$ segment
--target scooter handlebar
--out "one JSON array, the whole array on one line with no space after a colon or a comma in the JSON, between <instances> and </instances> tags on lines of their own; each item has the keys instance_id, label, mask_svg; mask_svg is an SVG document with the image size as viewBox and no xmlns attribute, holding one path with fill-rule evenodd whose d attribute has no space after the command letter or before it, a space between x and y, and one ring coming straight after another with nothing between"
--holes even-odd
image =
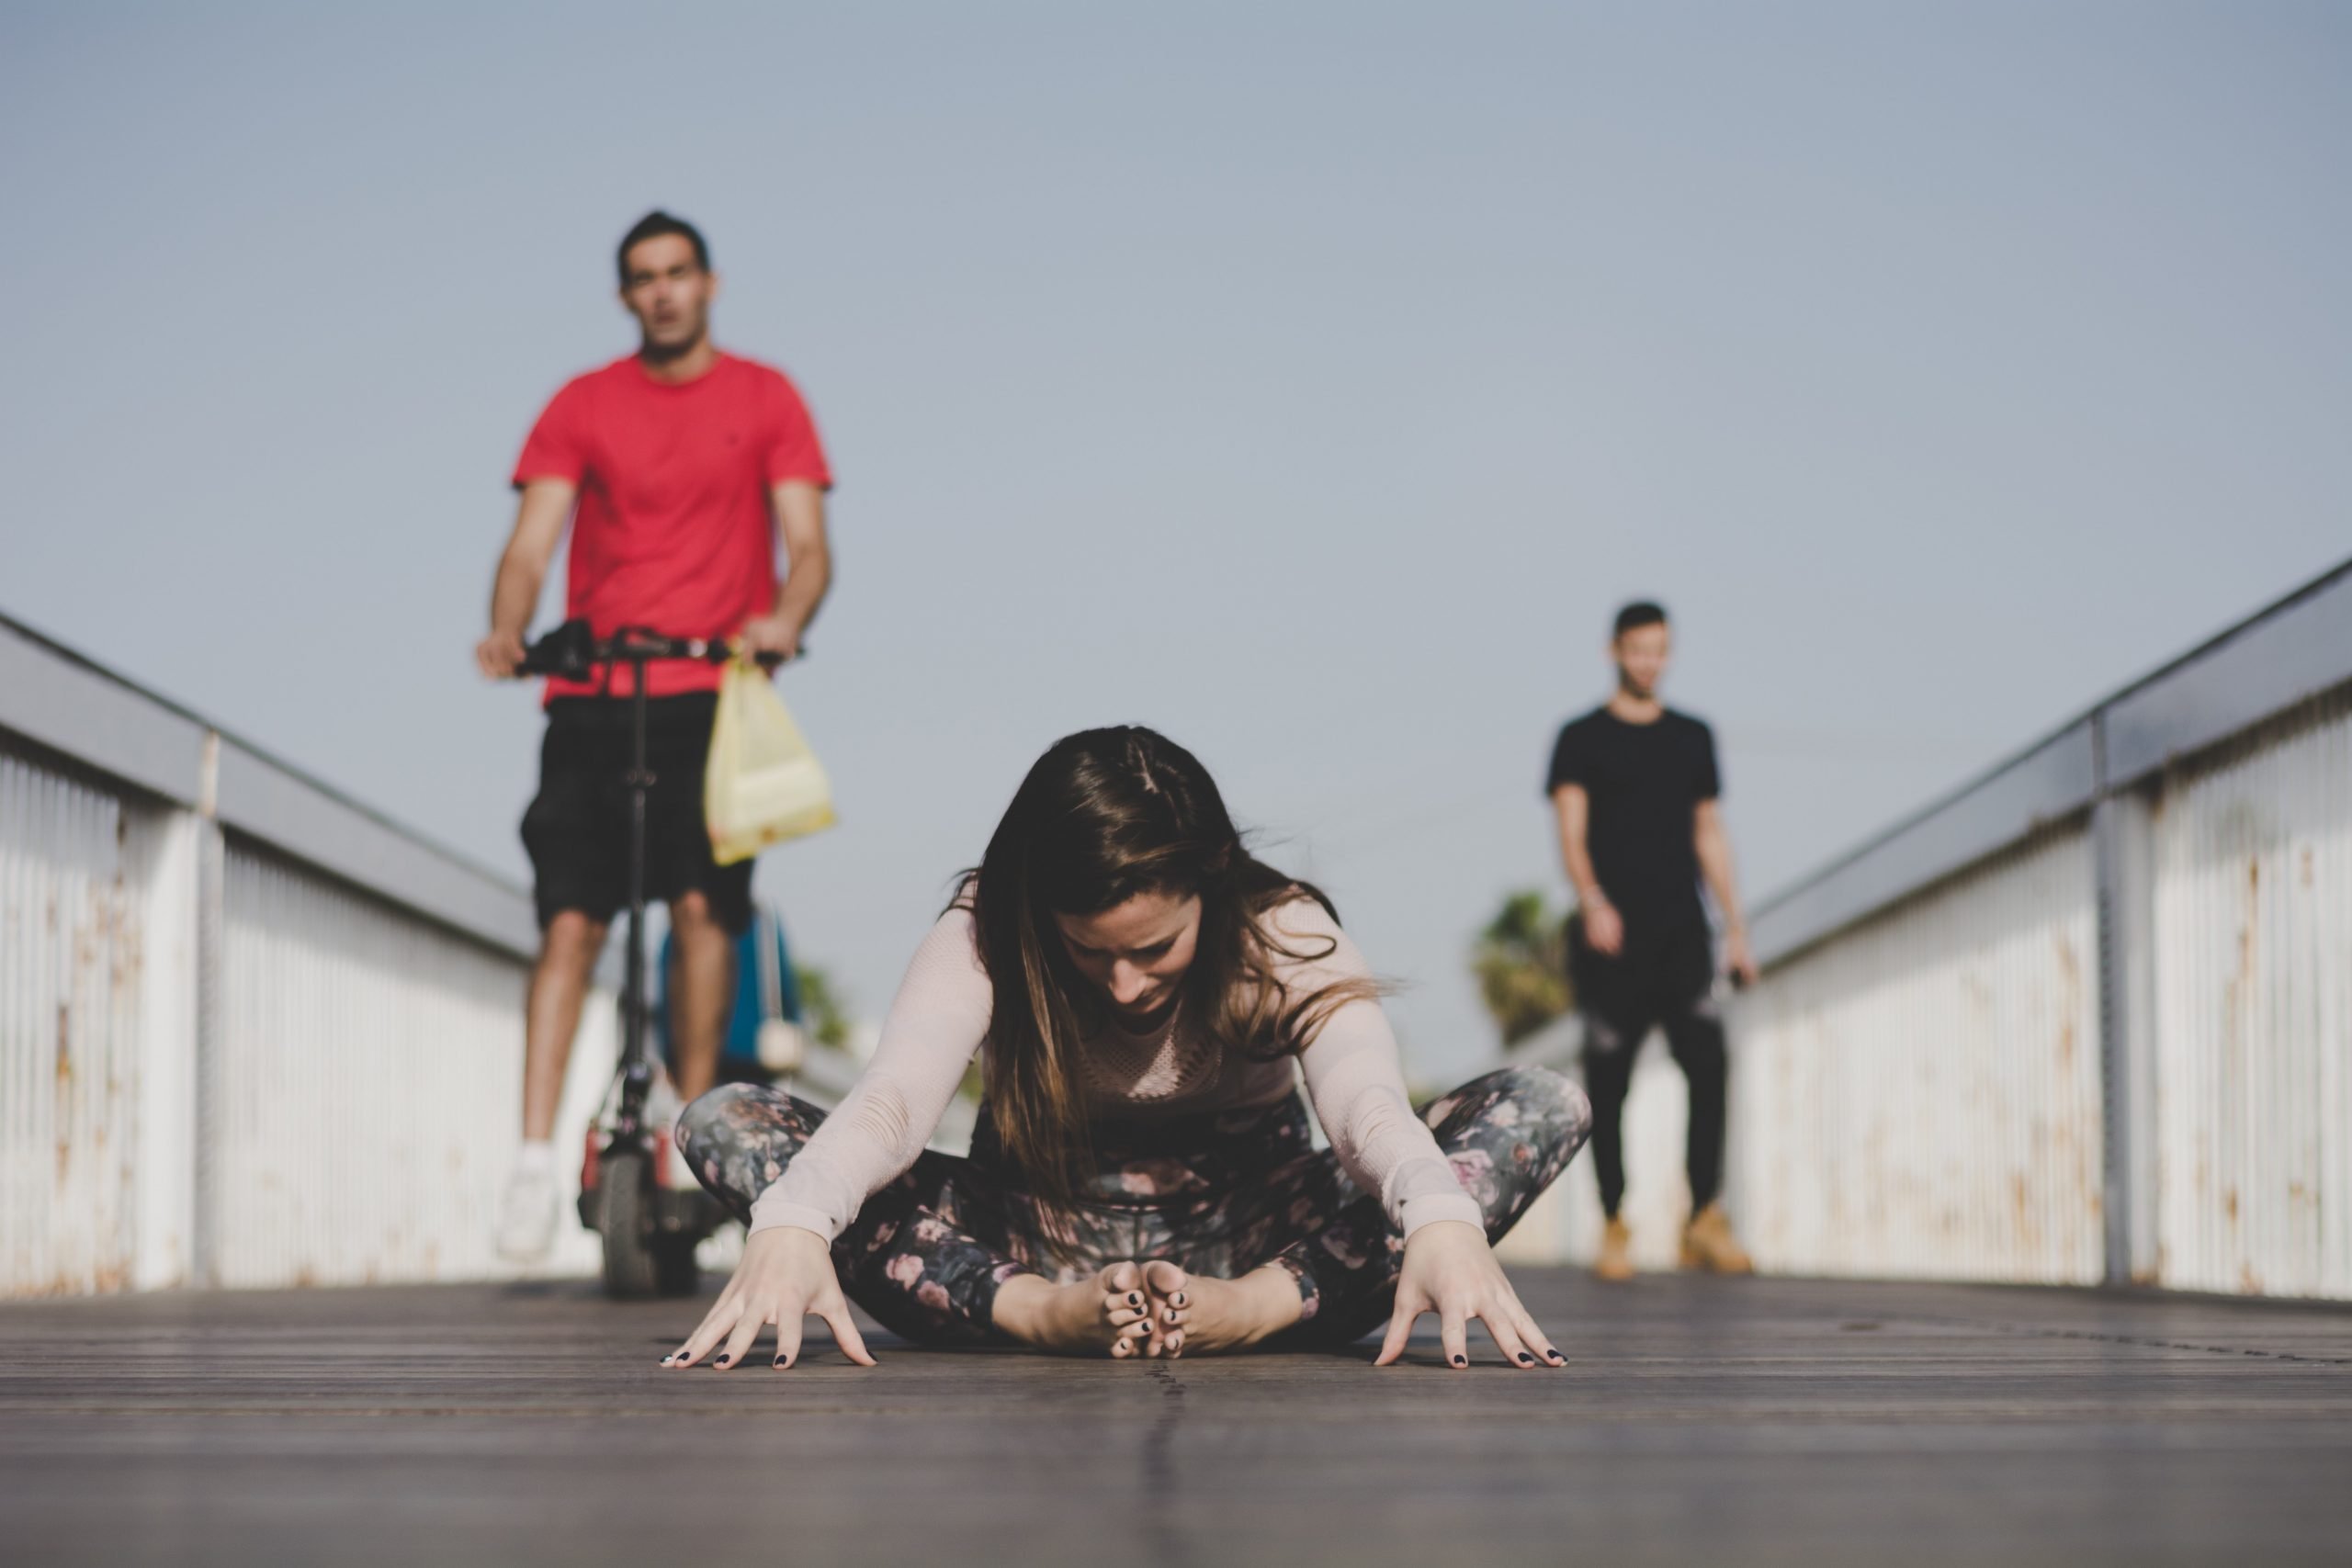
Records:
<instances>
[{"instance_id":1,"label":"scooter handlebar","mask_svg":"<svg viewBox=\"0 0 2352 1568\"><path fill-rule=\"evenodd\" d=\"M619 627L611 637L596 637L584 618L566 622L526 646L525 656L516 668L515 677L548 676L581 681L592 680L598 666L623 663L640 665L659 661L724 663L734 655L725 640L673 637L639 627ZM763 669L773 671L785 660L779 655L762 653L754 657Z\"/></svg>"}]
</instances>

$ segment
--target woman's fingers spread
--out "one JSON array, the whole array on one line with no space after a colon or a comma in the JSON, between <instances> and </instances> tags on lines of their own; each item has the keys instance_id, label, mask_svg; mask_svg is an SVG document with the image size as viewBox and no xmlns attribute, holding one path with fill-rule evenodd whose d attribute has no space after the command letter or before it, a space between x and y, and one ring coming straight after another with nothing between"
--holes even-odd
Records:
<instances>
[{"instance_id":1,"label":"woman's fingers spread","mask_svg":"<svg viewBox=\"0 0 2352 1568\"><path fill-rule=\"evenodd\" d=\"M728 1370L740 1363L758 1337L766 1315L754 1308L746 1308L740 1314L728 1339L725 1347L714 1359L712 1364L717 1370Z\"/></svg>"},{"instance_id":2,"label":"woman's fingers spread","mask_svg":"<svg viewBox=\"0 0 2352 1568\"><path fill-rule=\"evenodd\" d=\"M722 1296L720 1303L714 1306L686 1342L664 1363L678 1369L691 1365L720 1339L732 1318L728 1297Z\"/></svg>"},{"instance_id":3,"label":"woman's fingers spread","mask_svg":"<svg viewBox=\"0 0 2352 1568\"><path fill-rule=\"evenodd\" d=\"M1535 1365L1565 1365L1565 1359L1506 1281L1495 1304L1495 1312L1487 1317L1490 1324L1497 1318L1506 1319L1523 1348L1532 1356Z\"/></svg>"},{"instance_id":4,"label":"woman's fingers spread","mask_svg":"<svg viewBox=\"0 0 2352 1568\"><path fill-rule=\"evenodd\" d=\"M1507 1363L1517 1369L1532 1370L1539 1364L1533 1352L1521 1337L1512 1314L1499 1307L1490 1307L1478 1314Z\"/></svg>"},{"instance_id":5,"label":"woman's fingers spread","mask_svg":"<svg viewBox=\"0 0 2352 1568\"><path fill-rule=\"evenodd\" d=\"M1374 1363L1376 1367L1392 1364L1402 1352L1408 1342L1413 1325L1423 1309L1416 1303L1409 1301L1400 1292L1381 1349Z\"/></svg>"},{"instance_id":6,"label":"woman's fingers spread","mask_svg":"<svg viewBox=\"0 0 2352 1568\"><path fill-rule=\"evenodd\" d=\"M804 1314L796 1313L781 1318L777 1324L776 1350L773 1365L779 1370L788 1370L797 1363L802 1346L804 1328Z\"/></svg>"},{"instance_id":7,"label":"woman's fingers spread","mask_svg":"<svg viewBox=\"0 0 2352 1568\"><path fill-rule=\"evenodd\" d=\"M1466 1316L1458 1306L1441 1307L1441 1337L1442 1349L1448 1365L1457 1369L1466 1368L1468 1364L1466 1349Z\"/></svg>"},{"instance_id":8,"label":"woman's fingers spread","mask_svg":"<svg viewBox=\"0 0 2352 1568\"><path fill-rule=\"evenodd\" d=\"M1540 1362L1554 1366L1565 1365L1565 1359L1546 1335L1523 1307L1516 1307L1514 1320L1522 1341L1534 1354Z\"/></svg>"},{"instance_id":9,"label":"woman's fingers spread","mask_svg":"<svg viewBox=\"0 0 2352 1568\"><path fill-rule=\"evenodd\" d=\"M820 1314L831 1329L839 1347L853 1363L868 1367L876 1366L876 1362L865 1345L861 1335L844 1304L836 1302Z\"/></svg>"}]
</instances>

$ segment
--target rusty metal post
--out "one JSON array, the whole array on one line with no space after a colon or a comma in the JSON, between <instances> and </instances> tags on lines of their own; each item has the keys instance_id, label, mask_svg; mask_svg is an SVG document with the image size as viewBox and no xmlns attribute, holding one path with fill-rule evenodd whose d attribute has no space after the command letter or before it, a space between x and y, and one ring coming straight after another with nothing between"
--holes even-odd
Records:
<instances>
[{"instance_id":1,"label":"rusty metal post","mask_svg":"<svg viewBox=\"0 0 2352 1568\"><path fill-rule=\"evenodd\" d=\"M190 1282L209 1287L218 1283L221 1200L220 1161L222 1021L222 908L226 844L218 816L220 735L209 730L203 743L198 797L193 821L196 842L191 920L196 958L192 1108L195 1145Z\"/></svg>"},{"instance_id":2,"label":"rusty metal post","mask_svg":"<svg viewBox=\"0 0 2352 1568\"><path fill-rule=\"evenodd\" d=\"M195 1280L198 1148L196 1003L199 989L198 921L201 838L209 824L175 804L131 802L124 806L124 882L136 918L137 958L130 983L137 988L138 1033L134 1121L121 1143L135 1166L130 1177L135 1196L130 1286L141 1290L184 1287Z\"/></svg>"},{"instance_id":3,"label":"rusty metal post","mask_svg":"<svg viewBox=\"0 0 2352 1568\"><path fill-rule=\"evenodd\" d=\"M2155 1267L2154 996L2153 971L2154 912L2154 834L2151 803L2140 791L2110 789L2106 773L2106 724L2099 715L2093 719L2100 792L2091 818L2097 885L2100 1083L2102 1098L2104 1277L2110 1286L2150 1279Z\"/></svg>"}]
</instances>

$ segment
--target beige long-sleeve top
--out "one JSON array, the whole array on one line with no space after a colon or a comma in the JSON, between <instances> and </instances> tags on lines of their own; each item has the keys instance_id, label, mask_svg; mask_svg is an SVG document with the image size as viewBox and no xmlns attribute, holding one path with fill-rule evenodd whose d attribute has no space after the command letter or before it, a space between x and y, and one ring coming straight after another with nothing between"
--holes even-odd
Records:
<instances>
[{"instance_id":1,"label":"beige long-sleeve top","mask_svg":"<svg viewBox=\"0 0 2352 1568\"><path fill-rule=\"evenodd\" d=\"M1136 1035L1108 1023L1082 1041L1091 1109L1106 1117L1128 1118L1268 1106L1294 1092L1302 1071L1314 1109L1343 1168L1363 1191L1375 1194L1406 1236L1439 1219L1482 1224L1478 1203L1461 1188L1429 1128L1412 1111L1402 1077L1396 1039L1378 1001L1361 998L1336 1008L1300 1055L1261 1062L1227 1051L1189 1025L1181 1002L1151 1034ZM992 991L978 954L973 916L960 907L944 914L912 958L888 1016L872 1061L845 1100L752 1205L750 1232L791 1225L833 1240L871 1194L907 1170L926 1145L989 1030ZM1292 997L1307 996L1336 980L1370 977L1363 954L1318 903L1304 897L1276 910L1270 920L1283 946L1317 957L1277 964Z\"/></svg>"}]
</instances>

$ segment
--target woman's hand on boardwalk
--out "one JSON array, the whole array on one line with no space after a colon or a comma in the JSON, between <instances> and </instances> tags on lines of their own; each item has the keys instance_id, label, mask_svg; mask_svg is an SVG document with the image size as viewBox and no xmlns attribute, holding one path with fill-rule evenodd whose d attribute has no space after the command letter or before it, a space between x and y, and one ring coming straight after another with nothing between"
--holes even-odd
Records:
<instances>
[{"instance_id":1,"label":"woman's hand on boardwalk","mask_svg":"<svg viewBox=\"0 0 2352 1568\"><path fill-rule=\"evenodd\" d=\"M815 1314L827 1324L846 1357L865 1367L876 1364L849 1314L824 1238L814 1232L787 1226L763 1231L748 1238L734 1275L692 1337L661 1364L674 1369L688 1367L724 1343L711 1365L722 1371L739 1364L768 1324L776 1325L776 1368L789 1368L798 1359L805 1316Z\"/></svg>"},{"instance_id":2,"label":"woman's hand on boardwalk","mask_svg":"<svg viewBox=\"0 0 2352 1568\"><path fill-rule=\"evenodd\" d=\"M1459 1221L1442 1221L1419 1227L1407 1243L1391 1324L1374 1365L1387 1365L1402 1355L1417 1319L1430 1311L1440 1314L1442 1344L1449 1366L1467 1368L1467 1320L1480 1319L1509 1363L1522 1368L1565 1365L1565 1360L1521 1303L1480 1228Z\"/></svg>"}]
</instances>

